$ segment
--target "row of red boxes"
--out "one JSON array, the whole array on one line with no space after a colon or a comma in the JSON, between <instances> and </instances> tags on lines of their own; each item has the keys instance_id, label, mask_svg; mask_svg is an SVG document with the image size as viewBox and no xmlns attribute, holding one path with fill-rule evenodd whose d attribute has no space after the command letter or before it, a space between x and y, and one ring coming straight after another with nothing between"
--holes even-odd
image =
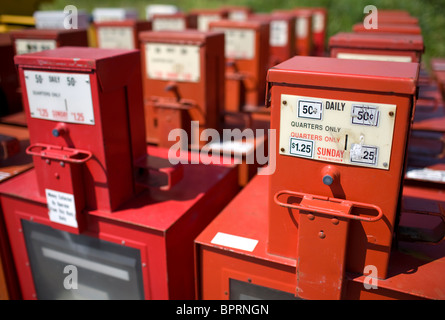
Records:
<instances>
[{"instance_id":1,"label":"row of red boxes","mask_svg":"<svg viewBox=\"0 0 445 320\"><path fill-rule=\"evenodd\" d=\"M231 157L221 165L205 165L200 157L201 146L179 156L180 163L172 164L170 152L172 143L165 136L174 129L189 129L186 135L193 136L191 121L198 120L197 137L205 129L216 128L221 110L211 108L229 92L221 90L229 70L237 72L236 59L227 65L223 55L224 45L221 34L191 31L141 32L140 37L146 44L141 51L67 47L16 56L29 134L28 154L32 155L35 167L0 185L3 216L2 253L13 253L6 262L7 275L17 273L18 286L13 288L11 296L27 299L189 299L303 298L308 299L426 298L441 299L442 246L408 241L410 235L440 234L440 188L429 181L405 179L405 168L410 165L410 126L422 99L440 103L440 97L429 92L429 76L421 77L419 68L423 42L398 36L342 35L332 38L331 57L294 57L268 69L264 85L265 109L270 110L270 128L277 132L270 142L269 160L276 164L275 172L241 180L240 164ZM144 66L174 50L187 49L187 66L199 65L199 74L192 72L187 81L168 78L161 69L149 72ZM241 119L253 113L248 109L261 106L260 101L221 112L226 118L242 112ZM410 62L368 61L370 56L402 56L411 58ZM159 131L155 145L147 146L147 133L151 122ZM252 119L239 126L226 121L227 127L252 128ZM366 266L379 272L367 278ZM334 52L350 55L342 59L334 56ZM209 93L209 97L200 98L200 92ZM429 257L425 260L419 259L419 253ZM407 265L416 270L407 273ZM364 286L376 282L376 288ZM418 226L430 222L423 230ZM387 44L398 43L393 49Z\"/></svg>"}]
</instances>

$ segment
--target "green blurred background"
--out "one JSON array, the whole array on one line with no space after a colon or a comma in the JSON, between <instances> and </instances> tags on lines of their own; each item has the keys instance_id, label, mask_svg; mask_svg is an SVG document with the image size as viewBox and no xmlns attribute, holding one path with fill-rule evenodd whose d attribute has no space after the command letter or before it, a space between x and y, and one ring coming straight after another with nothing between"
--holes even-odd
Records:
<instances>
[{"instance_id":1,"label":"green blurred background","mask_svg":"<svg viewBox=\"0 0 445 320\"><path fill-rule=\"evenodd\" d=\"M364 15L363 10L366 5L373 5L380 9L400 9L408 11L413 16L419 18L426 49L424 57L425 67L429 68L429 61L431 57L445 57L445 0L321 0L171 0L167 1L161 0L52 0L47 0L39 5L39 10L61 10L67 5L74 5L79 9L84 9L89 12L98 7L130 7L139 9L141 18L145 18L145 7L150 4L173 4L185 11L195 8L199 9L206 8L217 8L224 5L244 5L249 6L257 12L269 12L275 9L290 9L301 6L316 7L321 6L328 9L328 37L340 31L352 31L352 25L363 20ZM24 0L12 0L20 2Z\"/></svg>"}]
</instances>

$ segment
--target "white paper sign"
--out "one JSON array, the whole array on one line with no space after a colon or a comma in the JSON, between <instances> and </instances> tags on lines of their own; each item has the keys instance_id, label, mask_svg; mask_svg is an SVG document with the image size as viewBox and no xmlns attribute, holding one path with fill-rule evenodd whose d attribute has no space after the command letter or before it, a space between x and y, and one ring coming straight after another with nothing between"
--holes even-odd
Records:
<instances>
[{"instance_id":1,"label":"white paper sign","mask_svg":"<svg viewBox=\"0 0 445 320\"><path fill-rule=\"evenodd\" d=\"M211 243L214 244L242 250L250 252L254 252L253 251L258 243L258 240L237 236L221 232L218 232L212 240Z\"/></svg>"},{"instance_id":2,"label":"white paper sign","mask_svg":"<svg viewBox=\"0 0 445 320\"><path fill-rule=\"evenodd\" d=\"M69 226L71 227L78 228L78 225L76 217L76 211L75 206L74 195L56 191L48 189L45 189L46 195L47 204L49 211L49 219L54 222Z\"/></svg>"},{"instance_id":3,"label":"white paper sign","mask_svg":"<svg viewBox=\"0 0 445 320\"><path fill-rule=\"evenodd\" d=\"M88 74L65 73L48 72L25 70L24 73L31 118L34 118L65 122L91 125L95 124L91 89L90 82L90 78Z\"/></svg>"}]
</instances>

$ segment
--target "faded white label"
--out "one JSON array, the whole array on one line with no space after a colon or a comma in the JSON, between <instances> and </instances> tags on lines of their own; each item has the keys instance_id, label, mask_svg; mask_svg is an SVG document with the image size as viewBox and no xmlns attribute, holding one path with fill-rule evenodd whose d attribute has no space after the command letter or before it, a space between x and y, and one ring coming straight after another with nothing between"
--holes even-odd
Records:
<instances>
[{"instance_id":1,"label":"faded white label","mask_svg":"<svg viewBox=\"0 0 445 320\"><path fill-rule=\"evenodd\" d=\"M223 151L227 151L246 154L252 151L254 147L253 143L238 141L223 141L222 143L218 142L212 142L207 146L211 149L214 150Z\"/></svg>"},{"instance_id":2,"label":"faded white label","mask_svg":"<svg viewBox=\"0 0 445 320\"><path fill-rule=\"evenodd\" d=\"M131 27L108 27L102 26L104 27L98 27L97 31L98 37L98 44L100 48L113 49L135 49L134 37L133 28Z\"/></svg>"},{"instance_id":3,"label":"faded white label","mask_svg":"<svg viewBox=\"0 0 445 320\"><path fill-rule=\"evenodd\" d=\"M280 135L280 154L323 161L383 169L389 169L396 110L396 105L319 98L289 95L281 95Z\"/></svg>"},{"instance_id":4,"label":"faded white label","mask_svg":"<svg viewBox=\"0 0 445 320\"><path fill-rule=\"evenodd\" d=\"M91 88L90 83L90 78L88 74L65 73L24 70L26 89L31 117L34 118L73 123L95 125Z\"/></svg>"},{"instance_id":5,"label":"faded white label","mask_svg":"<svg viewBox=\"0 0 445 320\"><path fill-rule=\"evenodd\" d=\"M282 20L273 20L270 24L270 45L273 46L286 46L288 41L288 24L286 21Z\"/></svg>"},{"instance_id":6,"label":"faded white label","mask_svg":"<svg viewBox=\"0 0 445 320\"><path fill-rule=\"evenodd\" d=\"M223 31L225 34L225 57L233 59L253 59L255 56L255 30L236 28L213 28L214 31Z\"/></svg>"},{"instance_id":7,"label":"faded white label","mask_svg":"<svg viewBox=\"0 0 445 320\"><path fill-rule=\"evenodd\" d=\"M406 177L410 179L427 181L440 182L445 183L445 171L441 170L437 170L425 168L418 169L416 168L412 168L407 170Z\"/></svg>"},{"instance_id":8,"label":"faded white label","mask_svg":"<svg viewBox=\"0 0 445 320\"><path fill-rule=\"evenodd\" d=\"M338 53L337 56L338 59L365 60L378 61L405 62L412 62L412 57L408 56L390 55L367 54L351 53Z\"/></svg>"},{"instance_id":9,"label":"faded white label","mask_svg":"<svg viewBox=\"0 0 445 320\"><path fill-rule=\"evenodd\" d=\"M212 244L221 245L227 247L238 249L250 252L254 252L253 251L258 243L258 240L233 235L221 232L218 232L211 241Z\"/></svg>"},{"instance_id":10,"label":"faded white label","mask_svg":"<svg viewBox=\"0 0 445 320\"><path fill-rule=\"evenodd\" d=\"M23 54L55 49L57 46L56 40L48 40L26 39L16 39L15 42L15 46L17 54Z\"/></svg>"},{"instance_id":11,"label":"faded white label","mask_svg":"<svg viewBox=\"0 0 445 320\"><path fill-rule=\"evenodd\" d=\"M197 17L197 29L201 31L208 31L210 22L214 21L218 21L221 20L221 16L217 14L202 14Z\"/></svg>"},{"instance_id":12,"label":"faded white label","mask_svg":"<svg viewBox=\"0 0 445 320\"><path fill-rule=\"evenodd\" d=\"M78 227L76 216L76 211L75 206L74 195L56 191L48 189L45 189L46 195L47 204L49 211L49 217L50 221L65 225L76 228Z\"/></svg>"},{"instance_id":13,"label":"faded white label","mask_svg":"<svg viewBox=\"0 0 445 320\"><path fill-rule=\"evenodd\" d=\"M240 10L233 10L228 13L228 19L230 20L239 21L243 21L247 20L248 16L248 14L246 11Z\"/></svg>"},{"instance_id":14,"label":"faded white label","mask_svg":"<svg viewBox=\"0 0 445 320\"><path fill-rule=\"evenodd\" d=\"M184 19L182 18L175 18L171 17L173 18L155 18L152 23L152 29L155 31L165 30L178 31L182 31L186 29L186 24Z\"/></svg>"},{"instance_id":15,"label":"faded white label","mask_svg":"<svg viewBox=\"0 0 445 320\"><path fill-rule=\"evenodd\" d=\"M146 53L146 57L147 75L150 79L167 80L190 82L200 82L200 47L196 45L180 45L174 44L148 43L145 45Z\"/></svg>"},{"instance_id":16,"label":"faded white label","mask_svg":"<svg viewBox=\"0 0 445 320\"><path fill-rule=\"evenodd\" d=\"M296 19L296 34L297 38L305 38L308 36L309 28L309 19L300 17Z\"/></svg>"},{"instance_id":17,"label":"faded white label","mask_svg":"<svg viewBox=\"0 0 445 320\"><path fill-rule=\"evenodd\" d=\"M324 16L324 14L319 12L313 15L313 32L316 33L323 32L325 27Z\"/></svg>"}]
</instances>

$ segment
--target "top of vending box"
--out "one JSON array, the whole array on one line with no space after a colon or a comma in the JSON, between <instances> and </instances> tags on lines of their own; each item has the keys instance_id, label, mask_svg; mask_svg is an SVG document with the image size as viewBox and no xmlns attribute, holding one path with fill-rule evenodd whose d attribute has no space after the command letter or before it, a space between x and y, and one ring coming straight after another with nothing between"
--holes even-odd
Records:
<instances>
[{"instance_id":1,"label":"top of vending box","mask_svg":"<svg viewBox=\"0 0 445 320\"><path fill-rule=\"evenodd\" d=\"M149 31L144 31L139 33L139 39L142 41L160 42L164 43L171 42L182 42L186 43L191 42L204 42L207 38L217 36L219 36L223 33L219 31L201 31L194 29L187 29L182 31L171 30Z\"/></svg>"},{"instance_id":2,"label":"top of vending box","mask_svg":"<svg viewBox=\"0 0 445 320\"><path fill-rule=\"evenodd\" d=\"M417 82L419 71L419 63L408 63L341 59L322 57L296 56L269 69L267 78L268 82L277 83L320 87L351 90L369 91L404 94L414 94L417 89Z\"/></svg>"},{"instance_id":3,"label":"top of vending box","mask_svg":"<svg viewBox=\"0 0 445 320\"><path fill-rule=\"evenodd\" d=\"M15 65L22 65L49 68L51 67L59 69L66 68L89 69L96 69L103 65L107 65L111 58L121 57L122 62L126 61L125 56L135 54L139 54L139 50L108 49L104 49L84 47L62 47L52 50L48 50L15 56ZM110 67L114 69L117 65L110 65ZM117 62L113 59L115 64Z\"/></svg>"},{"instance_id":4,"label":"top of vending box","mask_svg":"<svg viewBox=\"0 0 445 320\"><path fill-rule=\"evenodd\" d=\"M85 47L60 47L55 49L19 55L14 56L15 64L25 68L34 69L40 69L81 72L90 72L95 71L98 76L102 90L112 90L124 84L131 79L141 66L134 63L140 60L140 54L139 50L110 49L105 49Z\"/></svg>"},{"instance_id":5,"label":"top of vending box","mask_svg":"<svg viewBox=\"0 0 445 320\"><path fill-rule=\"evenodd\" d=\"M409 34L363 33L355 33L341 32L329 38L329 45L332 47L344 47L346 46L352 48L381 49L410 50L424 51L424 44L423 37L420 35Z\"/></svg>"}]
</instances>

